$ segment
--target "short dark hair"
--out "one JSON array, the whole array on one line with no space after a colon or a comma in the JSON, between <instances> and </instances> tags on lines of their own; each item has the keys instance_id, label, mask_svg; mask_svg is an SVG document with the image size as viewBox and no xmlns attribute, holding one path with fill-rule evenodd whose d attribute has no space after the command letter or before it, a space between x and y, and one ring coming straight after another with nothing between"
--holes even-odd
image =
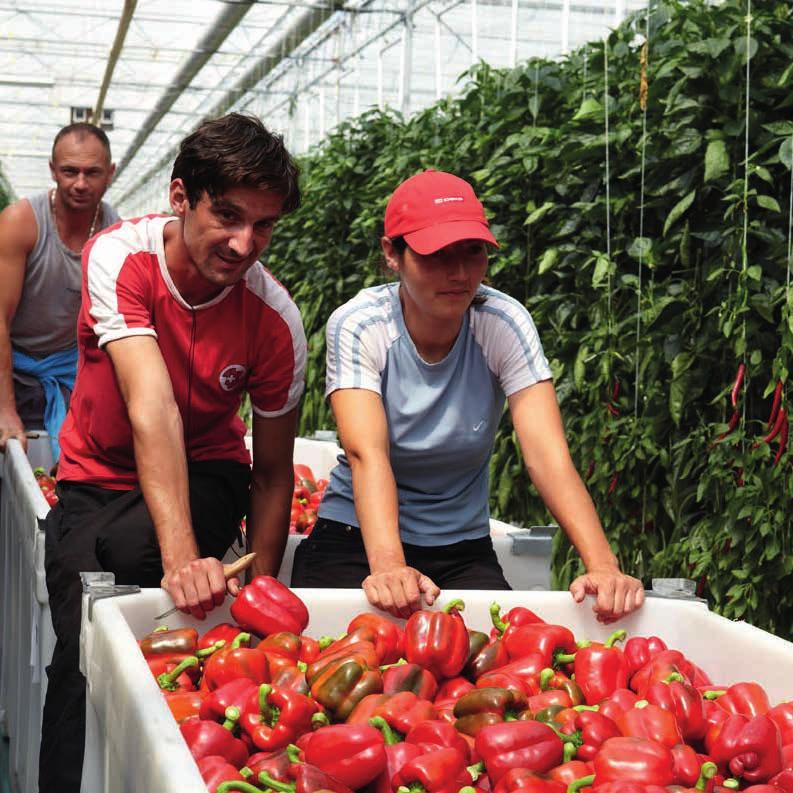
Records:
<instances>
[{"instance_id":1,"label":"short dark hair","mask_svg":"<svg viewBox=\"0 0 793 793\"><path fill-rule=\"evenodd\" d=\"M189 205L194 208L205 192L212 200L234 186L245 186L260 189L269 189L284 197L283 213L294 211L300 204L297 166L286 149L282 137L268 131L257 117L232 112L223 117L203 122L197 129L182 141L172 170L171 181L178 178L183 181Z\"/></svg>"},{"instance_id":2,"label":"short dark hair","mask_svg":"<svg viewBox=\"0 0 793 793\"><path fill-rule=\"evenodd\" d=\"M94 136L103 146L106 150L109 162L112 158L110 144L107 134L101 128L86 122L76 122L68 125L62 128L55 136L52 147L52 159L54 162L55 156L55 149L59 141L64 137L68 135L75 135L78 139L82 139L88 135Z\"/></svg>"}]
</instances>

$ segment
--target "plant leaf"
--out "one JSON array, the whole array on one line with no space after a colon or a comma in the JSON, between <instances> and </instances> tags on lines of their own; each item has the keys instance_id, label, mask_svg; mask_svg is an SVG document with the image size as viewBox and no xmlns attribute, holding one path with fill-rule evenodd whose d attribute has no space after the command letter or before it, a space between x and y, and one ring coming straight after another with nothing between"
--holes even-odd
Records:
<instances>
[{"instance_id":1,"label":"plant leaf","mask_svg":"<svg viewBox=\"0 0 793 793\"><path fill-rule=\"evenodd\" d=\"M662 234L665 236L672 225L686 212L693 202L696 194L696 190L692 190L673 207L668 216L665 222Z\"/></svg>"},{"instance_id":2,"label":"plant leaf","mask_svg":"<svg viewBox=\"0 0 793 793\"><path fill-rule=\"evenodd\" d=\"M725 142L719 139L709 141L706 151L705 158L705 170L704 181L708 182L719 178L728 172L729 168L729 157Z\"/></svg>"}]
</instances>

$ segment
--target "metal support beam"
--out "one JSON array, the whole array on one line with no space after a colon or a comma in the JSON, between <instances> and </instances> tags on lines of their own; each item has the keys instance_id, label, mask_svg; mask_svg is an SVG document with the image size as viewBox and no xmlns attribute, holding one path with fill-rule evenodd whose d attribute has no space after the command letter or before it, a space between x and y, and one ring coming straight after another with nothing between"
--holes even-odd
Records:
<instances>
[{"instance_id":1,"label":"metal support beam","mask_svg":"<svg viewBox=\"0 0 793 793\"><path fill-rule=\"evenodd\" d=\"M105 71L91 119L94 125L99 125L106 95L121 51L137 4L137 0L124 0L124 6L115 37L108 59Z\"/></svg>"},{"instance_id":2,"label":"metal support beam","mask_svg":"<svg viewBox=\"0 0 793 793\"><path fill-rule=\"evenodd\" d=\"M117 168L115 179L119 178L153 130L173 105L193 79L222 44L253 5L253 0L247 2L228 5L221 12L216 20L209 27L208 31L198 44L198 52L194 53L179 71L143 124L138 134L129 146Z\"/></svg>"},{"instance_id":3,"label":"metal support beam","mask_svg":"<svg viewBox=\"0 0 793 793\"><path fill-rule=\"evenodd\" d=\"M328 8L312 9L303 12L296 21L270 48L207 113L205 117L212 118L222 116L240 99L260 82L279 64L306 39L318 29L341 4L340 0L332 0ZM168 164L174 156L172 148L151 168L119 197L114 202L120 205L155 173ZM125 155L125 162L132 158ZM243 6L246 12L250 6ZM117 182L120 165L116 175ZM143 137L137 147L143 142Z\"/></svg>"}]
</instances>

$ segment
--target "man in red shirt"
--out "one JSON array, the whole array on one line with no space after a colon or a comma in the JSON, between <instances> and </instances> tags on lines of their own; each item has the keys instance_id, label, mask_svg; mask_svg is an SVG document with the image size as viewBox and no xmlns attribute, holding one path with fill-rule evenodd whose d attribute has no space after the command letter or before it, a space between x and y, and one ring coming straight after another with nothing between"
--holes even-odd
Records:
<instances>
[{"instance_id":1,"label":"man in red shirt","mask_svg":"<svg viewBox=\"0 0 793 793\"><path fill-rule=\"evenodd\" d=\"M279 137L270 134L256 118L232 114L206 123L183 141L172 171L170 202L174 216L150 216L121 222L95 238L83 253L82 305L78 321L78 372L70 407L60 436L59 503L48 516L46 527L46 575L57 644L48 676L40 761L39 791L79 792L84 744L85 682L78 668L81 587L79 571L112 570L117 582L164 587L179 608L199 618L239 590L239 580L225 581L221 559L235 538L242 515L247 514L248 547L257 553L253 574L277 574L286 541L293 479L292 460L297 405L303 390L306 342L298 310L285 290L259 262L279 217L300 204L296 168ZM237 414L246 390L253 408L253 462L244 445L244 426Z\"/></svg>"}]
</instances>

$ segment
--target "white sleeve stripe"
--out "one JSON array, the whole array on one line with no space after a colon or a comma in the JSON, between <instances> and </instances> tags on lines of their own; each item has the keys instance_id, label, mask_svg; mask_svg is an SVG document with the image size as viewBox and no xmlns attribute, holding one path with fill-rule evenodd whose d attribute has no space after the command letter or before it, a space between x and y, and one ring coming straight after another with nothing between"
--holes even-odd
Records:
<instances>
[{"instance_id":1,"label":"white sleeve stripe","mask_svg":"<svg viewBox=\"0 0 793 793\"><path fill-rule=\"evenodd\" d=\"M528 367L532 377L536 381L546 376L544 365L542 369L542 377L537 364L540 350L536 346L531 344L529 340L521 330L517 320L507 312L501 309L484 304L478 307L478 311L496 316L501 320L513 331L516 341L520 344ZM529 318L532 340L539 340L533 323Z\"/></svg>"},{"instance_id":2,"label":"white sleeve stripe","mask_svg":"<svg viewBox=\"0 0 793 793\"><path fill-rule=\"evenodd\" d=\"M361 311L374 311L379 312L383 305L388 305L392 298L389 292L374 301L368 301L362 305L352 301L348 308L334 323L334 356L336 361L342 362L341 343L342 336L341 329L351 316L359 315ZM360 365L360 356L361 336L364 329L369 326L379 324L387 325L389 318L385 313L378 313L363 318L357 321L351 333L355 340L352 364L354 368L353 375L355 387L360 387L361 378ZM343 380L343 373L340 373L338 379Z\"/></svg>"},{"instance_id":3,"label":"white sleeve stripe","mask_svg":"<svg viewBox=\"0 0 793 793\"><path fill-rule=\"evenodd\" d=\"M132 328L126 327L124 328L102 334L98 342L98 346L102 348L108 343L117 340L137 336L151 336L157 339L157 334L152 328L144 327L134 327Z\"/></svg>"}]
</instances>

